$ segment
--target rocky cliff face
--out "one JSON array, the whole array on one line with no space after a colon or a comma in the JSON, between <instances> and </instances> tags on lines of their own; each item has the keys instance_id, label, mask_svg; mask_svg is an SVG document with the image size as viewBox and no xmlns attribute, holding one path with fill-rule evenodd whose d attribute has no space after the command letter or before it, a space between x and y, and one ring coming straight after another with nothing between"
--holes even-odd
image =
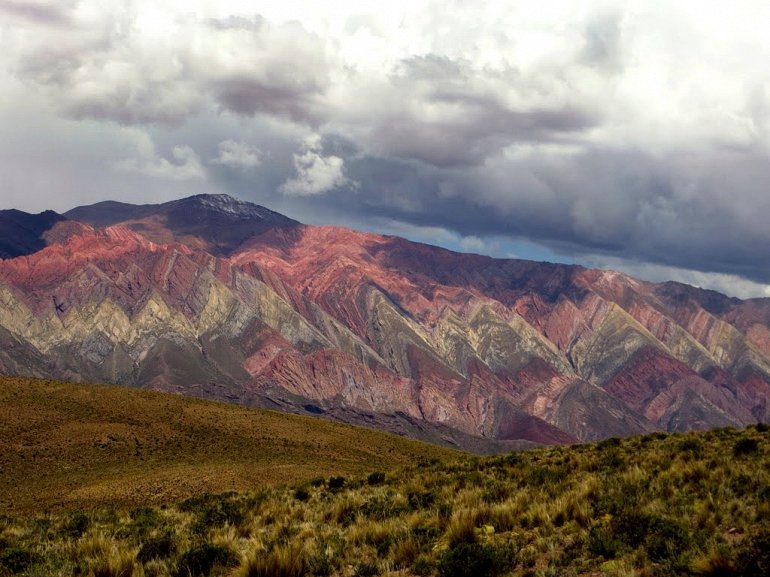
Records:
<instances>
[{"instance_id":1,"label":"rocky cliff face","mask_svg":"<svg viewBox=\"0 0 770 577\"><path fill-rule=\"evenodd\" d=\"M156 206L104 204L72 210L67 221L53 217L23 254L0 261L0 372L148 387L285 410L304 411L479 450L496 450L524 442L562 443L658 430L683 430L770 420L770 301L743 301L673 283L655 285L612 272L460 254L403 240L330 227L306 227L260 207L219 195L196 197Z\"/></svg>"}]
</instances>

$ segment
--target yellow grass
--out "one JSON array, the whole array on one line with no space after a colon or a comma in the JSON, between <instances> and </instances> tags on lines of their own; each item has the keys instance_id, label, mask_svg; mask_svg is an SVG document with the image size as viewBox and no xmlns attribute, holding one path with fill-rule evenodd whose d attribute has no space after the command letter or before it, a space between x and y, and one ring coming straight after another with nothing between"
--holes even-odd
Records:
<instances>
[{"instance_id":1,"label":"yellow grass","mask_svg":"<svg viewBox=\"0 0 770 577\"><path fill-rule=\"evenodd\" d=\"M362 475L424 460L457 456L453 451L391 435L314 418L251 409L162 393L108 386L86 385L22 378L0 377L0 513L44 511L48 509L90 507L108 504L161 505L205 492L238 491L282 483L297 483L320 477Z\"/></svg>"}]
</instances>

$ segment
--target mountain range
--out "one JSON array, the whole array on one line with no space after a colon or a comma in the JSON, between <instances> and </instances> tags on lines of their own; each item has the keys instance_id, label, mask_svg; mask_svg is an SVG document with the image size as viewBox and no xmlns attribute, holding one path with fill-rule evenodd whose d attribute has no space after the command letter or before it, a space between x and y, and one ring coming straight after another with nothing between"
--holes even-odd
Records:
<instances>
[{"instance_id":1,"label":"mountain range","mask_svg":"<svg viewBox=\"0 0 770 577\"><path fill-rule=\"evenodd\" d=\"M616 272L459 253L398 238L327 226L307 226L257 205L222 195L200 195L153 206L105 202L58 214L48 211L35 216L11 209L0 212L0 373L76 381L113 383L319 416L368 426L482 453L535 444L571 443L661 430L674 431L741 425L770 419L770 299L742 300L681 284L644 282Z\"/></svg>"}]
</instances>

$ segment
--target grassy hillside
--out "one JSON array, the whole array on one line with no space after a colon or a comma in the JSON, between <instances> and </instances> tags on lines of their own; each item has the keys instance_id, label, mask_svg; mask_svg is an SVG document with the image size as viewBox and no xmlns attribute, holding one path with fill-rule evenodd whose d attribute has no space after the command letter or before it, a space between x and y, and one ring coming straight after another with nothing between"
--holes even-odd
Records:
<instances>
[{"instance_id":1,"label":"grassy hillside","mask_svg":"<svg viewBox=\"0 0 770 577\"><path fill-rule=\"evenodd\" d=\"M372 431L317 419L243 408L172 395L117 387L72 384L21 378L0 377L0 513L39 512L50 509L94 506L100 504L159 505L207 492L250 489L268 484L302 482L318 476L359 475L434 458L443 458L457 454L434 446Z\"/></svg>"},{"instance_id":2,"label":"grassy hillside","mask_svg":"<svg viewBox=\"0 0 770 577\"><path fill-rule=\"evenodd\" d=\"M314 576L367 577L378 575L434 577L656 575L765 576L770 574L770 438L767 426L757 425L742 431L724 429L703 433L646 436L579 446L546 448L489 458L461 457L447 461L436 460L357 478L319 475L308 481L238 493L201 494L168 507L103 507L81 512L7 517L0 520L0 574L53 575L113 577L231 575L235 577L287 577Z\"/></svg>"}]
</instances>

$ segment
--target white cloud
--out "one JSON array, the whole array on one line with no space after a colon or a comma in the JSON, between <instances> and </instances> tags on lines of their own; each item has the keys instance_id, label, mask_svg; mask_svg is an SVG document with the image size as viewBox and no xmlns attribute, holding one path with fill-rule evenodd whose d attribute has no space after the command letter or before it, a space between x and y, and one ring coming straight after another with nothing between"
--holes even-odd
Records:
<instances>
[{"instance_id":1,"label":"white cloud","mask_svg":"<svg viewBox=\"0 0 770 577\"><path fill-rule=\"evenodd\" d=\"M475 235L470 235L472 236L463 237L460 242L460 245L464 251L471 252L484 252L487 248L487 247L484 241Z\"/></svg>"},{"instance_id":2,"label":"white cloud","mask_svg":"<svg viewBox=\"0 0 770 577\"><path fill-rule=\"evenodd\" d=\"M219 164L241 170L248 170L260 166L262 163L263 153L259 148L244 142L237 142L229 139L219 143L218 148L218 156L212 161L216 164Z\"/></svg>"},{"instance_id":3,"label":"white cloud","mask_svg":"<svg viewBox=\"0 0 770 577\"><path fill-rule=\"evenodd\" d=\"M281 187L281 191L289 195L303 196L321 194L337 188L356 186L344 175L344 161L341 157L333 155L323 155L320 136L314 135L305 140L299 153L294 154L294 164L296 171L296 176L287 180Z\"/></svg>"},{"instance_id":4,"label":"white cloud","mask_svg":"<svg viewBox=\"0 0 770 577\"><path fill-rule=\"evenodd\" d=\"M744 299L753 298L765 298L770 297L770 284L755 282L735 275L720 273L706 272L650 263L636 262L616 258L600 256L590 256L584 262L588 265L595 268L610 269L624 272L634 277L654 282L661 282L671 280L705 289L714 290L732 296Z\"/></svg>"},{"instance_id":5,"label":"white cloud","mask_svg":"<svg viewBox=\"0 0 770 577\"><path fill-rule=\"evenodd\" d=\"M190 146L182 145L174 146L171 150L171 160L157 153L156 148L151 138L144 132L134 129L126 129L125 131L135 143L137 156L119 161L114 165L117 170L136 173L160 179L181 181L205 178L205 174L199 157Z\"/></svg>"},{"instance_id":6,"label":"white cloud","mask_svg":"<svg viewBox=\"0 0 770 577\"><path fill-rule=\"evenodd\" d=\"M433 226L420 226L393 219L383 218L370 219L370 228L377 231L382 234L399 236L404 237L420 242L440 245L445 246L452 246L456 244L458 240L457 234L445 228Z\"/></svg>"}]
</instances>

